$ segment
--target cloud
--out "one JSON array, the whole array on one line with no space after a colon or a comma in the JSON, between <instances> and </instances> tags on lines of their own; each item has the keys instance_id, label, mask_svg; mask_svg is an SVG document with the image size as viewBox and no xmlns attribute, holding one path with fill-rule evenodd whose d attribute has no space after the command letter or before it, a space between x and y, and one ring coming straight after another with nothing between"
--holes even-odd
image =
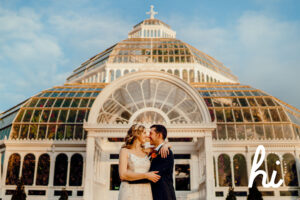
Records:
<instances>
[{"instance_id":1,"label":"cloud","mask_svg":"<svg viewBox=\"0 0 300 200\"><path fill-rule=\"evenodd\" d=\"M16 12L8 10L0 9L0 22L1 26L0 33L0 43L1 41L0 52L1 56L0 61L0 68L1 70L0 77L2 84L0 90L1 94L1 109L8 109L3 105L8 104L12 106L29 97L39 90L44 89L54 84L62 83L63 79L59 76L60 80L56 79L59 72L58 68L59 64L63 62L64 56L60 46L53 36L48 35L45 26L41 20L41 16L31 9L24 8Z\"/></svg>"},{"instance_id":2,"label":"cloud","mask_svg":"<svg viewBox=\"0 0 300 200\"><path fill-rule=\"evenodd\" d=\"M250 12L248 11L227 26L212 26L207 22L196 19L182 19L178 20L178 16L171 19L176 25L176 22L189 21L189 23L179 23L177 36L180 37L197 48L209 54L225 64L238 76L242 84L247 84L270 93L272 95L277 97L290 104L300 108L300 87L298 83L298 76L300 72L299 64L300 60L299 54L300 50L300 42L299 38L300 32L300 21L287 21L281 20L274 16L260 12Z\"/></svg>"}]
</instances>

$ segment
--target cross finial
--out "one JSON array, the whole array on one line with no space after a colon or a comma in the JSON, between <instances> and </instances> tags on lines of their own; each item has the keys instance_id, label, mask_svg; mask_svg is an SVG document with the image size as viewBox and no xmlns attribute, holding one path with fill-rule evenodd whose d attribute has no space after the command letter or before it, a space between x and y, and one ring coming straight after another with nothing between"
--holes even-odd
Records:
<instances>
[{"instance_id":1,"label":"cross finial","mask_svg":"<svg viewBox=\"0 0 300 200\"><path fill-rule=\"evenodd\" d=\"M155 12L153 8L155 7L152 5L150 7L150 11L145 14L149 14L150 15L150 19L154 19L154 16L159 13L157 12Z\"/></svg>"}]
</instances>

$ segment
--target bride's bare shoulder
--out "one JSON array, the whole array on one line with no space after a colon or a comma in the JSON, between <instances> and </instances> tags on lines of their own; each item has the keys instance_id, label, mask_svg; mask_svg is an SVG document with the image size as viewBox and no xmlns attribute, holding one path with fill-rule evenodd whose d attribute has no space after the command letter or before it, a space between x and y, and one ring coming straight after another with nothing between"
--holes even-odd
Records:
<instances>
[{"instance_id":1,"label":"bride's bare shoulder","mask_svg":"<svg viewBox=\"0 0 300 200\"><path fill-rule=\"evenodd\" d=\"M129 149L125 148L121 148L120 151L120 156L123 155L127 155L129 151Z\"/></svg>"}]
</instances>

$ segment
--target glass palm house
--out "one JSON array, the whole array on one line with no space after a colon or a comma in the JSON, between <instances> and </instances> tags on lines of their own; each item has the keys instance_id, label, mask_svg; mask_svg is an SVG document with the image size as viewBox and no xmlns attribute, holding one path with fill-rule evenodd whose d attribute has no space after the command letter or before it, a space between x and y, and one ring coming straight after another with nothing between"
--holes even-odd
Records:
<instances>
[{"instance_id":1,"label":"glass palm house","mask_svg":"<svg viewBox=\"0 0 300 200\"><path fill-rule=\"evenodd\" d=\"M265 145L266 155L260 168L267 172L269 182L274 169L277 173L276 180L283 179L283 183L278 189L262 187L262 176L258 176L255 181L263 195L264 199L297 199L300 193L299 185L300 169L300 110L295 108L263 91L240 83L237 77L219 61L176 38L176 33L170 26L154 17L155 13L152 6L149 18L134 26L127 38L91 58L76 68L67 79L65 84L44 90L12 108L0 114L0 199L10 199L19 178L23 179L28 199L58 199L64 187L68 192L70 199L117 199L120 182L118 174L118 154L127 130L134 123L143 123L148 129L152 123L165 124L168 129L168 140L172 145L175 157L174 176L174 185L178 199L225 199L230 185L234 188L237 199L246 199L248 192L248 183L254 154L258 145ZM275 164L278 159L281 165Z\"/></svg>"}]
</instances>

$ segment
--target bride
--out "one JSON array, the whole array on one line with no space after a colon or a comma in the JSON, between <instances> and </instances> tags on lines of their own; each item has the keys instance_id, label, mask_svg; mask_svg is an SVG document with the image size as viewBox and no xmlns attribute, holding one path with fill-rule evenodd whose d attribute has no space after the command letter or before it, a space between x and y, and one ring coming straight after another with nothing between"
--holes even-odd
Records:
<instances>
[{"instance_id":1,"label":"bride","mask_svg":"<svg viewBox=\"0 0 300 200\"><path fill-rule=\"evenodd\" d=\"M148 155L152 149L151 148L145 149L143 146L146 141L147 137L146 131L144 126L135 124L131 126L125 138L125 143L122 147L120 151L119 164L119 174L122 181L120 187L119 196L119 200L135 200L139 199L148 200L153 200L150 183L131 184L127 181L134 181L143 179L147 179L155 183L161 178L157 173L159 171L153 171L149 172L150 166L150 161ZM170 146L168 143L163 145L160 152L163 158L168 154L168 149Z\"/></svg>"}]
</instances>

